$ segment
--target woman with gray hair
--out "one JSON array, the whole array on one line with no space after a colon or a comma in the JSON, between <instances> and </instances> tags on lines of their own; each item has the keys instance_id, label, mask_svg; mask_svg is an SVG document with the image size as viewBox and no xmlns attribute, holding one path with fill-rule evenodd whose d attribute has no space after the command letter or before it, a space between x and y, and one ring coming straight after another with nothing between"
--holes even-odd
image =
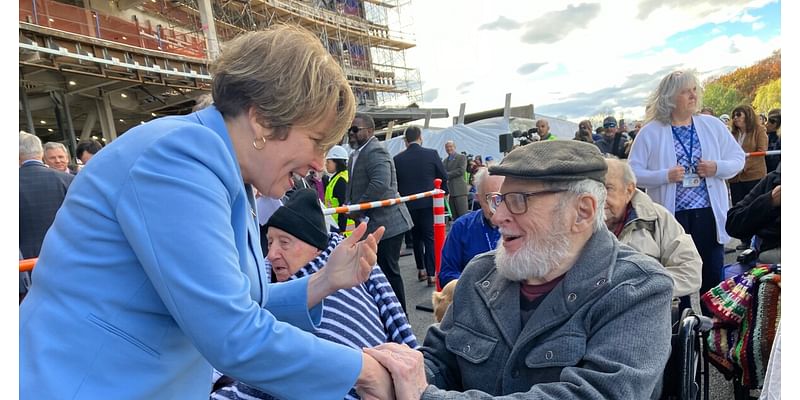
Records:
<instances>
[{"instance_id":1,"label":"woman with gray hair","mask_svg":"<svg viewBox=\"0 0 800 400\"><path fill-rule=\"evenodd\" d=\"M19 390L23 398L99 399L207 398L211 388L212 367L283 399L341 399L355 385L367 397L389 398L389 374L371 357L356 349L311 336L322 318L322 299L338 290L361 284L370 276L382 227L360 241L367 224L360 226L331 253L325 269L309 277L269 286L260 245L254 191L279 199L292 185L291 176L322 169L326 152L342 138L355 113L355 100L344 72L315 35L301 27L281 26L244 34L227 42L221 55L211 63L213 104L189 115L161 117L132 129L96 154L73 183L45 239L33 276L34 283L19 310ZM74 232L82 232L82 240L75 240Z\"/></svg>"},{"instance_id":2,"label":"woman with gray hair","mask_svg":"<svg viewBox=\"0 0 800 400\"><path fill-rule=\"evenodd\" d=\"M705 292L721 281L721 270L724 259L724 246L730 239L725 230L726 217L729 206L728 191L725 180L734 176L743 168L745 155L724 124L716 117L695 113L702 101L702 87L694 72L680 69L665 76L649 99L646 108L646 123L639 132L629 155L629 163L637 177L638 185L645 188L652 200L668 209L691 236L703 261L701 293Z\"/></svg>"}]
</instances>

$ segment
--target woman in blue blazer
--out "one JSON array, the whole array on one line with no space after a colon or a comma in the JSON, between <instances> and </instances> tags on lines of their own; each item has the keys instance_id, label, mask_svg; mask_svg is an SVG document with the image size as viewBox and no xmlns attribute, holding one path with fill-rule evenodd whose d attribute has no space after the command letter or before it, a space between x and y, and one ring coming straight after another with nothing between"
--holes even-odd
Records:
<instances>
[{"instance_id":1,"label":"woman in blue blazer","mask_svg":"<svg viewBox=\"0 0 800 400\"><path fill-rule=\"evenodd\" d=\"M33 277L33 286L20 308L20 396L25 399L207 399L211 387L212 365L222 372L284 399L341 399L355 383L365 394L381 397L390 392L388 375L372 358L355 349L322 340L298 328L312 330L321 319L321 299L336 290L356 285L368 278L382 230L357 243L366 228L361 226L331 258L325 273L283 284L267 285L253 198L253 188L277 199L291 186L291 174L305 175L310 168L322 170L326 150L341 139L354 114L354 99L344 74L316 37L298 28L285 26L247 34L231 41L212 66L214 106L185 116L160 118L130 130L99 152L75 179L47 235Z\"/></svg>"}]
</instances>

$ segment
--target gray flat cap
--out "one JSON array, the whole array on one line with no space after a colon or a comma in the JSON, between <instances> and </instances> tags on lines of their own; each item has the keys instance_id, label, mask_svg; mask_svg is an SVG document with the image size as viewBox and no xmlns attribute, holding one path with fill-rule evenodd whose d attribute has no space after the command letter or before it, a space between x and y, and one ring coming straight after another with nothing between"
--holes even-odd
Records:
<instances>
[{"instance_id":1,"label":"gray flat cap","mask_svg":"<svg viewBox=\"0 0 800 400\"><path fill-rule=\"evenodd\" d=\"M555 140L534 142L520 147L511 152L498 164L489 168L490 174L521 179L552 181L572 181L584 179L592 179L604 184L607 167L606 163L598 148L594 144L573 140Z\"/></svg>"}]
</instances>

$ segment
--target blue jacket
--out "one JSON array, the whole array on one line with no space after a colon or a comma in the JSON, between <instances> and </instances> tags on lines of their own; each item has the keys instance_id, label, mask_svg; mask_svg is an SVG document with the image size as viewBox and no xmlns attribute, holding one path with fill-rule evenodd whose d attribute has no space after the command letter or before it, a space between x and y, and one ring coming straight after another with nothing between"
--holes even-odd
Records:
<instances>
[{"instance_id":1,"label":"blue jacket","mask_svg":"<svg viewBox=\"0 0 800 400\"><path fill-rule=\"evenodd\" d=\"M443 248L439 277L440 286L443 287L453 279L458 279L468 262L477 255L495 249L500 236L498 229L486 223L483 218L482 209L471 212L459 218L452 224Z\"/></svg>"},{"instance_id":2,"label":"blue jacket","mask_svg":"<svg viewBox=\"0 0 800 400\"><path fill-rule=\"evenodd\" d=\"M19 310L19 339L20 393L22 399L207 399L211 387L212 367L285 399L321 399L342 398L354 384L361 367L361 351L323 340L281 321L310 329L321 320L321 306L307 310L307 278L268 286L259 241L259 232L225 124L214 106L186 116L161 118L130 130L98 153L76 178L44 242L33 276L34 284Z\"/></svg>"}]
</instances>

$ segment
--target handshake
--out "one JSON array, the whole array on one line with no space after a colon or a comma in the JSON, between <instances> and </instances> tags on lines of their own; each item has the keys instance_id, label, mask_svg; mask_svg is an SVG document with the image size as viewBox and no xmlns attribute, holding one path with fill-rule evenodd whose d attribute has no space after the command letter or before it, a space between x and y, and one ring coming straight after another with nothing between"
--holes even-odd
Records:
<instances>
[{"instance_id":1,"label":"handshake","mask_svg":"<svg viewBox=\"0 0 800 400\"><path fill-rule=\"evenodd\" d=\"M356 383L356 390L362 399L381 399L415 400L420 399L428 385L425 373L423 353L411 348L407 345L395 343L385 343L373 348L364 348L362 370Z\"/></svg>"}]
</instances>

